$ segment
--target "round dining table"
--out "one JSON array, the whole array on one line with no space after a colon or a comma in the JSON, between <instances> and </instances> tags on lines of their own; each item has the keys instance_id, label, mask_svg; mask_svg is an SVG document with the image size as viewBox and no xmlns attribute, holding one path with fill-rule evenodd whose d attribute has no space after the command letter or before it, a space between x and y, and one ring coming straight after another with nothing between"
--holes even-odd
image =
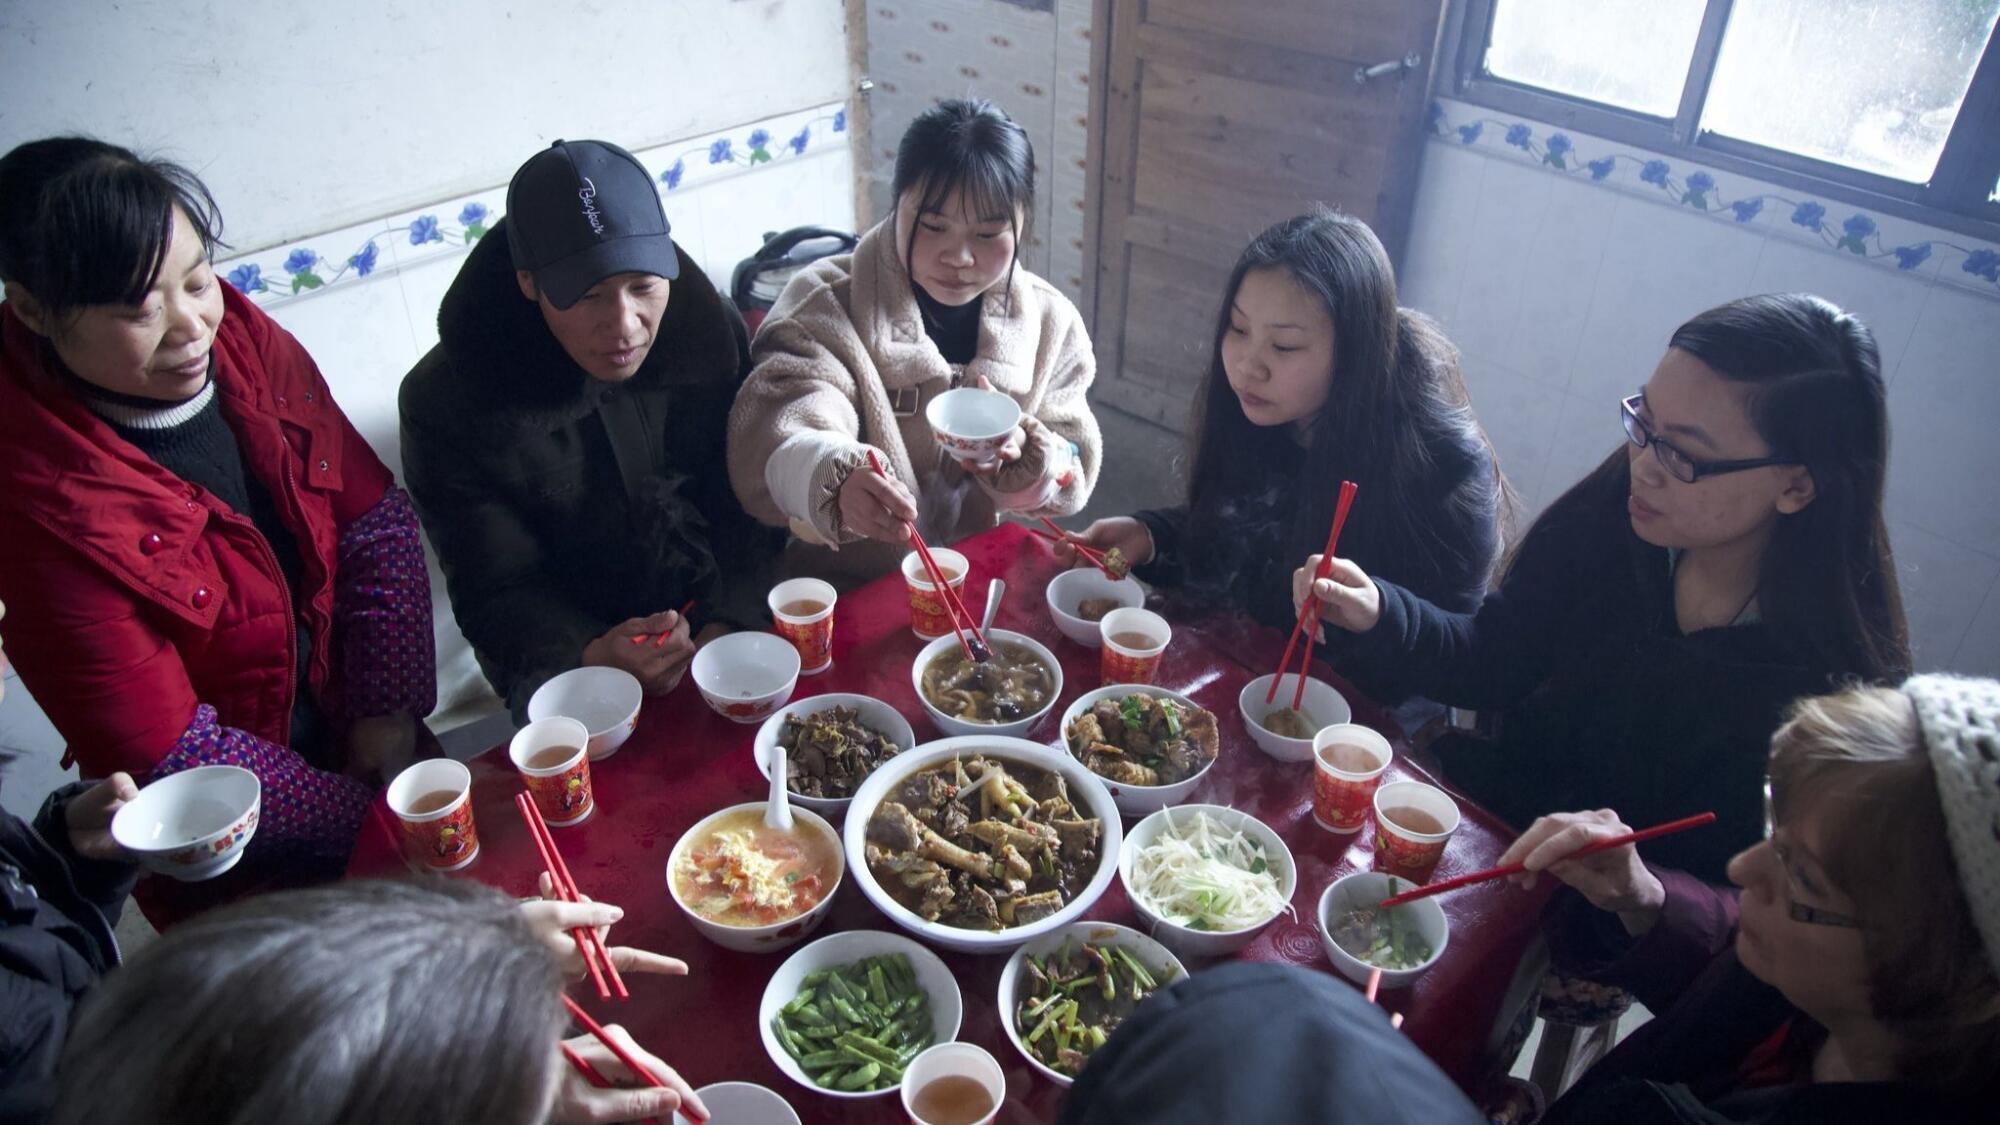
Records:
<instances>
[{"instance_id":1,"label":"round dining table","mask_svg":"<svg viewBox=\"0 0 2000 1125\"><path fill-rule=\"evenodd\" d=\"M602 1023L618 1022L697 1087L725 1080L757 1082L781 1093L808 1123L906 1121L894 1089L865 1100L828 1097L789 1080L767 1056L756 1020L764 985L794 947L769 953L731 952L702 939L668 894L665 868L671 847L692 824L723 806L764 799L769 785L751 759L755 725L737 723L712 712L689 679L665 696L645 700L635 731L616 753L591 765L598 809L582 824L553 832L580 892L624 909L610 941L671 954L689 963L687 977L626 975L630 1000L600 1000L586 979L571 994ZM1247 682L1277 668L1287 637L1235 614L1176 619L1156 685L1188 696L1218 717L1220 757L1187 802L1228 805L1254 815L1283 837L1299 869L1291 907L1236 956L1332 973L1314 917L1321 894L1335 878L1372 863L1372 829L1336 836L1311 818L1312 762L1279 762L1256 747L1243 725L1236 700ZM1535 943L1546 887L1530 893L1496 880L1442 896L1451 931L1443 957L1408 988L1381 992L1382 1008L1404 1014L1403 1031L1454 1080L1471 1089L1494 1071L1504 1027L1528 995L1524 958ZM834 692L860 693L890 703L909 720L920 742L940 736L916 698L910 668L924 642L912 631L904 578L896 573L839 596L829 671L799 679L793 699ZM1058 655L1064 672L1062 696L1029 738L1059 745L1058 717L1073 699L1099 685L1099 652L1062 638L1048 612L1044 587L1060 569L1047 544L1019 524L1007 523L955 545L971 563L964 598L973 614L982 612L989 578L1003 578L1007 589L995 625L1034 637ZM1003 1067L1008 1087L999 1122L1053 1122L1065 1091L1030 1067L1004 1034L997 990L1005 955L976 956L938 950L960 986L964 1012L959 1038L985 1047ZM516 896L533 895L542 864L512 798L523 787L502 744L470 760L479 856L455 876L479 880ZM1515 833L1461 796L1462 818L1434 878L1491 867ZM348 868L352 877L403 875L393 815L379 797ZM1314 674L1341 688L1359 722L1388 735L1398 753L1384 779L1435 779L1407 756L1407 745L1386 712L1322 666ZM899 931L848 878L816 937L853 928ZM1083 917L1144 928L1117 879Z\"/></svg>"}]
</instances>

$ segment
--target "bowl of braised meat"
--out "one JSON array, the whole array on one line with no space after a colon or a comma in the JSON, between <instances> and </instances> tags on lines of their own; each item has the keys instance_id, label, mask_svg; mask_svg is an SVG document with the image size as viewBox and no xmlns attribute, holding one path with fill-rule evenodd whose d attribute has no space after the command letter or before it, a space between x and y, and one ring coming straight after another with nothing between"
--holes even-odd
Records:
<instances>
[{"instance_id":1,"label":"bowl of braised meat","mask_svg":"<svg viewBox=\"0 0 2000 1125\"><path fill-rule=\"evenodd\" d=\"M1153 687L1123 684L1103 687L1081 695L1064 714L1061 725L1063 742L1069 753L1102 779L1121 812L1142 816L1187 799L1219 756L1220 740L1216 717L1184 695Z\"/></svg>"},{"instance_id":2,"label":"bowl of braised meat","mask_svg":"<svg viewBox=\"0 0 2000 1125\"><path fill-rule=\"evenodd\" d=\"M865 896L899 926L936 946L969 953L1004 952L1080 918L1111 884L1122 834L1118 810L1103 783L1070 755L1021 739L980 735L941 739L897 756L877 768L854 794L843 832L850 870Z\"/></svg>"},{"instance_id":3,"label":"bowl of braised meat","mask_svg":"<svg viewBox=\"0 0 2000 1125\"><path fill-rule=\"evenodd\" d=\"M858 788L878 765L915 746L914 734L907 720L889 704L864 695L835 693L795 701L770 717L759 729L752 746L755 764L768 780L776 753L787 756L787 787L793 802L836 820Z\"/></svg>"}]
</instances>

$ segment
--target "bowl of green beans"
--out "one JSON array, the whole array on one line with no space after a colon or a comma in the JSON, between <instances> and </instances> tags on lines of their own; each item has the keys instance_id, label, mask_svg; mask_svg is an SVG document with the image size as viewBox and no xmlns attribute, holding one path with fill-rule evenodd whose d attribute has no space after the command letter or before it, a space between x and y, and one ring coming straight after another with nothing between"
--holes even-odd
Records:
<instances>
[{"instance_id":1,"label":"bowl of green beans","mask_svg":"<svg viewBox=\"0 0 2000 1125\"><path fill-rule=\"evenodd\" d=\"M818 939L793 953L769 979L759 1009L760 1030L768 1055L789 1078L812 1091L833 1097L862 1098L898 1091L907 1063L927 1047L956 1038L963 1014L962 997L951 973L935 953L908 937L881 931L846 931Z\"/></svg>"}]
</instances>

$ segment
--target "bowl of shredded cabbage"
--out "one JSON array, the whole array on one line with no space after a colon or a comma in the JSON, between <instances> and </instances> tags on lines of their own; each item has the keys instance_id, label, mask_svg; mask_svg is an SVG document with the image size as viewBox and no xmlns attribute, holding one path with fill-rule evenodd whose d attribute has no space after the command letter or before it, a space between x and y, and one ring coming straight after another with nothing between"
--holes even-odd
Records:
<instances>
[{"instance_id":1,"label":"bowl of shredded cabbage","mask_svg":"<svg viewBox=\"0 0 2000 1125\"><path fill-rule=\"evenodd\" d=\"M1160 809L1128 831L1119 855L1119 874L1131 904L1146 924L1141 928L1181 957L1223 957L1241 950L1281 914L1294 914L1291 899L1297 888L1297 869L1289 849L1272 829L1248 813L1220 805L1186 805Z\"/></svg>"}]
</instances>

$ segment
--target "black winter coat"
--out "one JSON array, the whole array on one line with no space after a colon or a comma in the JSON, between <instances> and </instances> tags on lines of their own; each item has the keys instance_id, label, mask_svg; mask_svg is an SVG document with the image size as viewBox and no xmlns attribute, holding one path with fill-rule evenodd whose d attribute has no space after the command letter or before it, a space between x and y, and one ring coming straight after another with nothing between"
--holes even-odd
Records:
<instances>
[{"instance_id":1,"label":"black winter coat","mask_svg":"<svg viewBox=\"0 0 2000 1125\"><path fill-rule=\"evenodd\" d=\"M440 343L411 370L400 391L404 476L445 575L453 611L488 678L520 719L530 694L550 677L578 666L584 645L624 620L677 608L693 598L695 627L716 621L761 627L770 566L782 544L780 535L745 516L727 480L724 443L728 412L748 366L748 341L741 318L685 252L654 342L637 375L617 386L594 380L575 364L519 289L502 226L496 225L472 251L439 307Z\"/></svg>"},{"instance_id":2,"label":"black winter coat","mask_svg":"<svg viewBox=\"0 0 2000 1125\"><path fill-rule=\"evenodd\" d=\"M53 1105L56 1066L69 1030L71 1014L81 999L120 959L112 930L136 879L137 868L129 864L85 859L71 851L64 811L67 801L91 785L79 782L50 795L32 824L0 813L0 1125L23 1125L44 1120Z\"/></svg>"}]
</instances>

